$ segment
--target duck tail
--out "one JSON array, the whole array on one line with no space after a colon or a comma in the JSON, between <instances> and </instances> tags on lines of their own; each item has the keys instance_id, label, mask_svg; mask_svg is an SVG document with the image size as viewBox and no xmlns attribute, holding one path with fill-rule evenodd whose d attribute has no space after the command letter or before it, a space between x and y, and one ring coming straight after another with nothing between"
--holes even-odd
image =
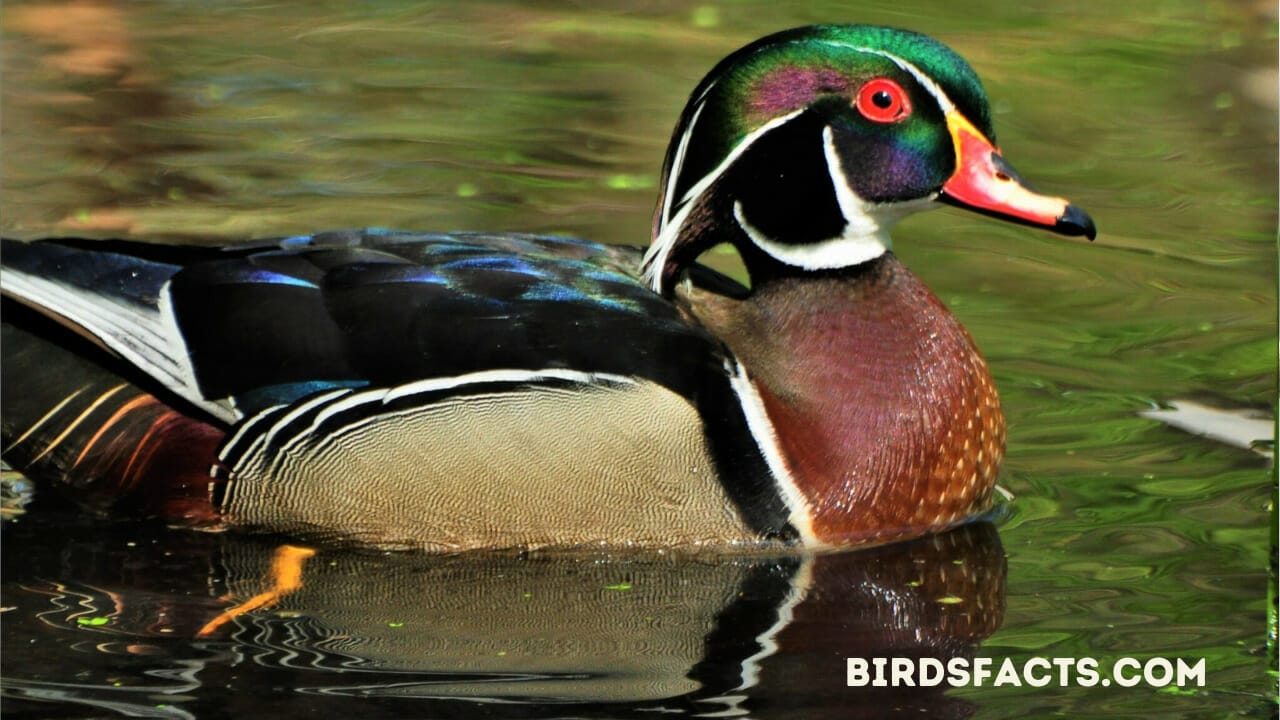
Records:
<instances>
[{"instance_id":1,"label":"duck tail","mask_svg":"<svg viewBox=\"0 0 1280 720\"><path fill-rule=\"evenodd\" d=\"M137 373L89 339L49 319L41 313L6 297L3 302L0 342L5 355L0 367L0 451L5 462L43 487L55 488L75 503L105 513L152 517L172 522L207 525L219 520L210 499L213 488L210 471L225 430L180 412L134 380Z\"/></svg>"}]
</instances>

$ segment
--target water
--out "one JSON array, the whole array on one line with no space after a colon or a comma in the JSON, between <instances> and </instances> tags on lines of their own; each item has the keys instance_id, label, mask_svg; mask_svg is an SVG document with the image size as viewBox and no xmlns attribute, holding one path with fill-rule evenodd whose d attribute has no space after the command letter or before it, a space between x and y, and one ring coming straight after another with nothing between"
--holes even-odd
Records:
<instances>
[{"instance_id":1,"label":"water","mask_svg":"<svg viewBox=\"0 0 1280 720\"><path fill-rule=\"evenodd\" d=\"M364 717L598 717L725 713L767 717L1270 717L1276 705L1265 640L1273 476L1265 456L1174 430L1138 413L1174 399L1232 408L1272 408L1276 394L1276 19L1269 3L898 3L704 4L498 2L349 4L8 3L4 6L0 226L7 236L78 235L214 242L364 225L567 233L611 242L646 243L662 151L686 94L720 56L761 34L805 22L854 20L908 26L942 38L974 64L992 96L1001 147L1039 189L1069 197L1094 215L1102 234L1090 245L947 210L905 222L895 249L961 317L991 362L1009 419L1010 445L1001 483L1017 496L997 523L893 548L819 558L626 555L421 557L324 550L307 562L302 590L205 635L196 633L226 607L257 594L280 539L210 535L84 518L47 497L3 524L3 711L15 717L360 715ZM946 658L1096 657L1104 667L1122 656L1207 659L1205 688L999 687L879 690L846 688L844 658L881 654Z\"/></svg>"}]
</instances>

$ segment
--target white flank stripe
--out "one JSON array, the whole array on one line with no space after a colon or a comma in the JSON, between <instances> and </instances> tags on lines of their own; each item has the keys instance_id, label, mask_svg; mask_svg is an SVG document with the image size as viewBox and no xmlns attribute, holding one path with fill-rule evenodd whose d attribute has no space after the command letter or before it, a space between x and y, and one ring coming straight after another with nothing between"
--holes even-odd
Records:
<instances>
[{"instance_id":1,"label":"white flank stripe","mask_svg":"<svg viewBox=\"0 0 1280 720\"><path fill-rule=\"evenodd\" d=\"M374 390L368 390L355 393L334 403L320 411L316 416L312 424L312 429L316 429L335 415L359 406L370 404L382 404L390 389L383 388Z\"/></svg>"},{"instance_id":2,"label":"white flank stripe","mask_svg":"<svg viewBox=\"0 0 1280 720\"><path fill-rule=\"evenodd\" d=\"M696 205L699 198L750 146L766 133L788 122L804 112L807 108L801 108L773 119L750 133L739 142L716 168L694 184L680 201L683 205L677 212L676 216L662 225L653 244L646 253L643 264L645 280L655 292L662 293L662 272L669 254L691 209Z\"/></svg>"},{"instance_id":3,"label":"white flank stripe","mask_svg":"<svg viewBox=\"0 0 1280 720\"><path fill-rule=\"evenodd\" d=\"M535 383L547 380L561 380L590 384L601 381L633 385L637 380L627 376L605 373L591 373L554 368L538 370L501 369L469 373L458 376L425 379L394 387L355 392L345 388L324 393L309 400L278 419L266 433L254 439L241 455L237 467L242 466L248 458L270 443L283 427L302 415L323 405L329 405L318 412L306 429L293 434L276 453L277 461L298 445L314 439L314 431L337 414L365 405L386 405L398 399L418 394L453 389L469 385L494 382ZM250 427L275 408L270 408L256 415L238 431L229 443L225 444L219 459L224 458ZM354 423L336 429L333 434L339 434L365 422L369 418L362 418Z\"/></svg>"},{"instance_id":4,"label":"white flank stripe","mask_svg":"<svg viewBox=\"0 0 1280 720\"><path fill-rule=\"evenodd\" d=\"M279 432L290 423L313 409L339 397L344 396L352 392L348 387L325 392L310 399L288 412L279 419L267 430L262 439L264 444L271 444Z\"/></svg>"},{"instance_id":5,"label":"white flank stripe","mask_svg":"<svg viewBox=\"0 0 1280 720\"><path fill-rule=\"evenodd\" d=\"M243 441L243 439L247 432L263 421L263 419L273 412L286 406L281 404L269 407L259 412L240 425L236 432L228 441L224 442L220 451L217 457L219 461L225 460L232 452L236 445Z\"/></svg>"},{"instance_id":6,"label":"white flank stripe","mask_svg":"<svg viewBox=\"0 0 1280 720\"><path fill-rule=\"evenodd\" d=\"M759 395L743 367L730 358L725 364L732 388L737 395L750 431L778 485L782 498L790 510L788 520L797 531L804 546L811 548L821 548L827 545L815 535L812 525L812 510L796 482L778 444L776 432Z\"/></svg>"},{"instance_id":7,"label":"white flank stripe","mask_svg":"<svg viewBox=\"0 0 1280 720\"><path fill-rule=\"evenodd\" d=\"M313 457L322 457L331 451L335 443L340 441L343 437L359 431L364 428L395 418L405 418L424 411L427 406L419 405L401 409L362 416L334 429L323 437L315 437L308 449ZM478 407L497 402L511 394L507 392L500 391L491 393L482 393L466 396L466 403ZM285 447L271 459L272 474L288 460L285 451L292 448ZM454 401L458 398L448 398Z\"/></svg>"},{"instance_id":8,"label":"white flank stripe","mask_svg":"<svg viewBox=\"0 0 1280 720\"><path fill-rule=\"evenodd\" d=\"M384 402L389 403L401 397L422 392L433 392L473 384L493 382L537 382L550 379L571 381L589 384L599 381L604 381L636 385L635 379L625 376L606 373L593 373L554 368L537 370L501 369L475 372L452 377L432 378L402 385L388 391Z\"/></svg>"}]
</instances>

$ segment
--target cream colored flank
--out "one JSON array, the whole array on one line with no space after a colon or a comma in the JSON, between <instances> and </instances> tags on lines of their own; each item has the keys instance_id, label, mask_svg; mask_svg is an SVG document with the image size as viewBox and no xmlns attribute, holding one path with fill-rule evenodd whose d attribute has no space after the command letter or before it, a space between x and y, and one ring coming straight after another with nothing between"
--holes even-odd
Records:
<instances>
[{"instance_id":1,"label":"cream colored flank","mask_svg":"<svg viewBox=\"0 0 1280 720\"><path fill-rule=\"evenodd\" d=\"M682 397L652 382L584 385L569 388L533 385L514 391L470 395L357 420L324 437L292 438L275 457L253 452L232 469L225 510L232 523L362 541L380 546L451 550L472 548L587 544L618 537L643 546L690 546L754 541L718 481L696 410Z\"/></svg>"}]
</instances>

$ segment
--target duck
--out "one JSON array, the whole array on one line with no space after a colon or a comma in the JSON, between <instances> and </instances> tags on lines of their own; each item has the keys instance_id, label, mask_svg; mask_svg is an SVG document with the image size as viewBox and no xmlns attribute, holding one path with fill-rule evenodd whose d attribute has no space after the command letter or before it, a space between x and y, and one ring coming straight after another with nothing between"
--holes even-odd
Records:
<instances>
[{"instance_id":1,"label":"duck","mask_svg":"<svg viewBox=\"0 0 1280 720\"><path fill-rule=\"evenodd\" d=\"M947 205L1066 236L1096 237L1094 221L1077 205L1030 189L998 149L985 90L971 66L943 43L913 31L866 25L816 25L773 33L728 55L696 86L677 123L664 161L650 244L646 249L543 235L365 229L332 231L218 247L68 238L2 242L3 460L94 512L135 515L202 529L262 532L381 548L435 551L594 546L689 548L794 547L819 550L883 544L944 531L989 511L1005 449L1005 419L987 363L960 321L893 252L890 230L909 214ZM737 280L700 262L705 252L726 244L740 256L746 277Z\"/></svg>"}]
</instances>

